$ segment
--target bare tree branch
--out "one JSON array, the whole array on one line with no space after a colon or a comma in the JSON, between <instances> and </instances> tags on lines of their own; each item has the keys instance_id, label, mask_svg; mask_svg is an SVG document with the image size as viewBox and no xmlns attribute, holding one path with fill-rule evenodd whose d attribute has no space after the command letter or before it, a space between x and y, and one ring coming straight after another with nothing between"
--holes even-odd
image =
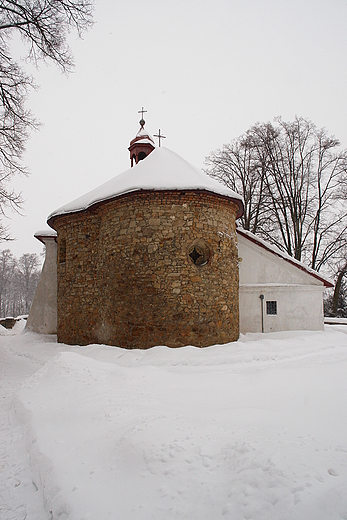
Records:
<instances>
[{"instance_id":1,"label":"bare tree branch","mask_svg":"<svg viewBox=\"0 0 347 520\"><path fill-rule=\"evenodd\" d=\"M21 66L13 60L10 50L10 40L14 32L19 33L28 50L27 57L36 64L41 59L55 63L64 72L69 72L73 66L72 54L67 42L68 32L75 28L80 36L92 23L93 0L0 0L0 214L4 215L8 207L18 209L22 202L20 195L14 193L8 185L14 174L27 174L28 172L22 162L25 146L31 130L38 128L38 123L26 106L26 102L29 91L35 87L33 78L27 74ZM0 225L0 241L8 238L4 227Z\"/></svg>"},{"instance_id":2,"label":"bare tree branch","mask_svg":"<svg viewBox=\"0 0 347 520\"><path fill-rule=\"evenodd\" d=\"M246 211L242 223L245 228L257 233L289 254L299 260L303 260L316 270L323 268L335 269L340 258L347 249L347 151L339 151L339 141L333 136L329 136L325 129L318 129L311 121L297 116L292 122L286 122L277 117L274 123L259 123L250 128L245 134L219 150L211 153L206 159L206 172L219 180L244 196Z\"/></svg>"}]
</instances>

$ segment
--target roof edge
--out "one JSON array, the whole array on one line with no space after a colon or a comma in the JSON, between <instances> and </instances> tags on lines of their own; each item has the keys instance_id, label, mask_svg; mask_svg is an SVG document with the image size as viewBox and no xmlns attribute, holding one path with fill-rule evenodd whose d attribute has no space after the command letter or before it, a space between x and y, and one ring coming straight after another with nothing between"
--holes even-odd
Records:
<instances>
[{"instance_id":1,"label":"roof edge","mask_svg":"<svg viewBox=\"0 0 347 520\"><path fill-rule=\"evenodd\" d=\"M236 231L245 238L261 247L272 254L281 258L289 263L294 266L310 275L322 282L326 288L330 288L335 287L333 283L330 279L319 274L318 272L292 257L287 254L283 252L275 246L267 245L263 239L261 239L252 233L242 228L237 227Z\"/></svg>"},{"instance_id":2,"label":"roof edge","mask_svg":"<svg viewBox=\"0 0 347 520\"><path fill-rule=\"evenodd\" d=\"M41 243L45 244L45 239L54 239L56 242L57 238L57 234L55 230L40 230L34 234L34 238L35 238L41 242Z\"/></svg>"},{"instance_id":3,"label":"roof edge","mask_svg":"<svg viewBox=\"0 0 347 520\"><path fill-rule=\"evenodd\" d=\"M236 219L240 218L243 214L244 210L243 201L240 199L235 198L225 195L221 194L205 189L190 189L136 189L104 199L97 201L95 201L86 207L82 209L78 209L69 211L64 213L55 213L55 212L48 216L47 220L47 224L54 229L54 223L56 219L64 217L73 214L83 213L91 209L99 206L105 203L112 202L113 200L120 199L135 193L175 193L179 192L186 193L186 192L193 193L207 193L216 197L234 202L238 208L238 212L236 216Z\"/></svg>"}]
</instances>

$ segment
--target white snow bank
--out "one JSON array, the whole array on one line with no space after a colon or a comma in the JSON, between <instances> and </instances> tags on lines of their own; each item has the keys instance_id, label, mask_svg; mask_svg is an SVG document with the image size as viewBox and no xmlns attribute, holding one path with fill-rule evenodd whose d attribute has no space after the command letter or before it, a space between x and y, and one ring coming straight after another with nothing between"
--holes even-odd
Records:
<instances>
[{"instance_id":1,"label":"white snow bank","mask_svg":"<svg viewBox=\"0 0 347 520\"><path fill-rule=\"evenodd\" d=\"M12 328L13 329L6 329L4 326L0 325L0 336L11 336L16 335L23 331L25 327L26 324L26 320L23 315L23 317L17 317L16 320L17 320Z\"/></svg>"},{"instance_id":2,"label":"white snow bank","mask_svg":"<svg viewBox=\"0 0 347 520\"><path fill-rule=\"evenodd\" d=\"M84 210L99 202L111 199L130 192L144 190L204 190L235 199L243 206L243 200L241 196L222 184L213 179L172 151L164 147L157 148L146 158L133 167L118 175L90 192L62 207L50 214L48 221L55 216Z\"/></svg>"},{"instance_id":3,"label":"white snow bank","mask_svg":"<svg viewBox=\"0 0 347 520\"><path fill-rule=\"evenodd\" d=\"M9 329L7 329L2 325L0 325L0 336L4 336L11 335L11 333Z\"/></svg>"},{"instance_id":4,"label":"white snow bank","mask_svg":"<svg viewBox=\"0 0 347 520\"><path fill-rule=\"evenodd\" d=\"M17 334L23 331L26 325L26 319L22 318L18 319L20 318L18 317L11 331L13 334Z\"/></svg>"},{"instance_id":5,"label":"white snow bank","mask_svg":"<svg viewBox=\"0 0 347 520\"><path fill-rule=\"evenodd\" d=\"M347 326L347 318L331 317L325 317L324 322L330 324L346 324Z\"/></svg>"},{"instance_id":6,"label":"white snow bank","mask_svg":"<svg viewBox=\"0 0 347 520\"><path fill-rule=\"evenodd\" d=\"M323 332L298 332L243 336L239 342L202 349L190 347L175 349L159 347L144 351L130 351L104 346L72 347L45 342L44 338L31 333L1 340L11 341L11 351L18 356L27 356L44 360L56 354L47 364L21 387L18 396L32 437L30 451L38 485L54 518L74 520L102 518L167 519L277 519L328 520L347 517L347 415L347 335L330 328Z\"/></svg>"}]
</instances>

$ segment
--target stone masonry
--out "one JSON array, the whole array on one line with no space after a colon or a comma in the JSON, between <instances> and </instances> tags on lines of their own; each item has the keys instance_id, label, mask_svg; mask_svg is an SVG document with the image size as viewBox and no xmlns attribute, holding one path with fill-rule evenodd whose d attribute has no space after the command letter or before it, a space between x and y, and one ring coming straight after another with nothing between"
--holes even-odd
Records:
<instances>
[{"instance_id":1,"label":"stone masonry","mask_svg":"<svg viewBox=\"0 0 347 520\"><path fill-rule=\"evenodd\" d=\"M137 191L101 203L83 211L55 217L52 223L58 234L58 341L73 344L103 343L129 348L148 348L155 345L177 347L185 345L206 346L233 341L239 337L239 273L235 223L238 207L231 199L205 191Z\"/></svg>"}]
</instances>

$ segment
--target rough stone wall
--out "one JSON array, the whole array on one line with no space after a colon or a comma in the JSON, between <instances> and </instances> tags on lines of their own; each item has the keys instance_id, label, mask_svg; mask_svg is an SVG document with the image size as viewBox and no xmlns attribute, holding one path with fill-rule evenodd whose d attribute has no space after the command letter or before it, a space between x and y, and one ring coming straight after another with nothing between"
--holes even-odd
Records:
<instances>
[{"instance_id":1,"label":"rough stone wall","mask_svg":"<svg viewBox=\"0 0 347 520\"><path fill-rule=\"evenodd\" d=\"M206 346L236 340L239 336L239 279L235 223L237 207L231 200L204 192L139 192L126 195L87 211L59 218L54 222L58 233L58 341L74 344L103 343L129 348L146 348L156 345L175 347L186 345ZM66 258L65 262L59 261L59 249Z\"/></svg>"},{"instance_id":2,"label":"rough stone wall","mask_svg":"<svg viewBox=\"0 0 347 520\"><path fill-rule=\"evenodd\" d=\"M97 276L98 244L99 232L99 220L96 212L90 211L60 218L57 228L58 236L57 287L57 329L58 341L70 344L88 344L93 342L91 331L93 331L98 320L98 305L103 296L100 294Z\"/></svg>"}]
</instances>

